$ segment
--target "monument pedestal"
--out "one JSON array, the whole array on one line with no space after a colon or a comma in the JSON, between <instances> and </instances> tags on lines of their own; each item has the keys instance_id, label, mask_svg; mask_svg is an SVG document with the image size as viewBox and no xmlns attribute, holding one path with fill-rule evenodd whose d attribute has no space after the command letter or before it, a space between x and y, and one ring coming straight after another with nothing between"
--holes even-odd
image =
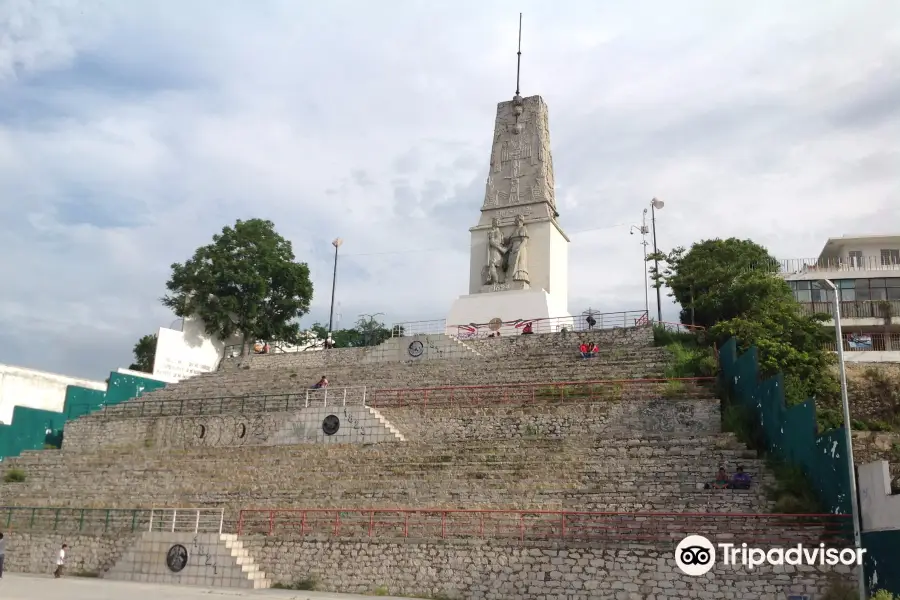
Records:
<instances>
[{"instance_id":1,"label":"monument pedestal","mask_svg":"<svg viewBox=\"0 0 900 600\"><path fill-rule=\"evenodd\" d=\"M482 330L487 331L486 325L494 319L499 319L504 323L517 320L559 319L558 326L562 327L566 325L565 317L570 317L564 302L556 302L554 298L544 290L526 289L528 290L508 290L460 296L453 304L446 320L446 334L456 336L459 332L459 326L481 325ZM542 332L554 328L552 323L549 327L536 327ZM500 334L504 334L509 327L503 327Z\"/></svg>"}]
</instances>

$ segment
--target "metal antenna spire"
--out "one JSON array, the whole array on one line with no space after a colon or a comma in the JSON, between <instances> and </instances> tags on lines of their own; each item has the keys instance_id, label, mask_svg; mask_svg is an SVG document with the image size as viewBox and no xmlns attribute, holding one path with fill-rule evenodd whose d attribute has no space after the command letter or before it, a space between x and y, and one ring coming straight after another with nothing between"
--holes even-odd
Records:
<instances>
[{"instance_id":1,"label":"metal antenna spire","mask_svg":"<svg viewBox=\"0 0 900 600\"><path fill-rule=\"evenodd\" d=\"M516 91L515 93L517 97L520 93L520 78L521 56L522 55L521 48L522 22L522 13L520 13L519 32L518 44L517 61L517 75Z\"/></svg>"}]
</instances>

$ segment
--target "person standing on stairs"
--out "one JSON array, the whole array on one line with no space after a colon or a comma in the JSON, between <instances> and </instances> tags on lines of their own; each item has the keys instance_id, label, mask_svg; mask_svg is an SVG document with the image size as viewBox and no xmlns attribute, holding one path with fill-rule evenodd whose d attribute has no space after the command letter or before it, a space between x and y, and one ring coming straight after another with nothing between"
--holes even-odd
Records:
<instances>
[{"instance_id":1,"label":"person standing on stairs","mask_svg":"<svg viewBox=\"0 0 900 600\"><path fill-rule=\"evenodd\" d=\"M56 561L56 569L54 572L54 578L59 578L62 576L65 564L68 545L63 543L59 552L58 557Z\"/></svg>"},{"instance_id":2,"label":"person standing on stairs","mask_svg":"<svg viewBox=\"0 0 900 600\"><path fill-rule=\"evenodd\" d=\"M4 534L0 531L0 578L2 578L3 574L4 561L5 557L5 545L6 541L4 538Z\"/></svg>"}]
</instances>

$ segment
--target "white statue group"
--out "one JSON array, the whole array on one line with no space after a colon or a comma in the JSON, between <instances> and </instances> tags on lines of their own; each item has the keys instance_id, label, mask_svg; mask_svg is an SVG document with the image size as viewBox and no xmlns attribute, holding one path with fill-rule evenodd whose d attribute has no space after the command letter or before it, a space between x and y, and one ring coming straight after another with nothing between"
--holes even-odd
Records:
<instances>
[{"instance_id":1,"label":"white statue group","mask_svg":"<svg viewBox=\"0 0 900 600\"><path fill-rule=\"evenodd\" d=\"M483 271L483 283L487 285L502 284L512 281L528 283L527 250L528 233L525 223L524 215L516 215L514 232L509 237L505 237L500 229L499 218L492 219L492 225L488 235L487 263Z\"/></svg>"}]
</instances>

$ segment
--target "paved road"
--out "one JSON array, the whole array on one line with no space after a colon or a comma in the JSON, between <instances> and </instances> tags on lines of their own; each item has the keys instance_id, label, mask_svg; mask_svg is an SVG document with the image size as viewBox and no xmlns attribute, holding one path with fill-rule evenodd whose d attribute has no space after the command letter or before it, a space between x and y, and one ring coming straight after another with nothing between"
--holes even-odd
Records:
<instances>
[{"instance_id":1,"label":"paved road","mask_svg":"<svg viewBox=\"0 0 900 600\"><path fill-rule=\"evenodd\" d=\"M7 600L156 600L163 598L170 600L232 600L242 598L268 598L274 600L367 600L376 598L380 600L403 600L395 598L316 592L280 590L239 590L185 586L176 586L101 580L103 579L73 577L56 580L49 576L38 576L4 573L0 583L0 599Z\"/></svg>"}]
</instances>

